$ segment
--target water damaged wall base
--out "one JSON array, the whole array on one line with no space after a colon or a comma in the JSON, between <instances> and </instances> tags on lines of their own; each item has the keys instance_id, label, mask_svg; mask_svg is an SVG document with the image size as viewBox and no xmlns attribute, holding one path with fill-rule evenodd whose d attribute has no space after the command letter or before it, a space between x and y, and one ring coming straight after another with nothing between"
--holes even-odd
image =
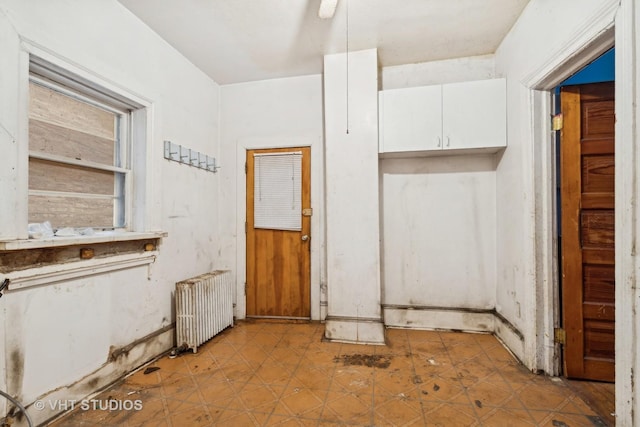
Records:
<instances>
[{"instance_id":1,"label":"water damaged wall base","mask_svg":"<svg viewBox=\"0 0 640 427\"><path fill-rule=\"evenodd\" d=\"M72 409L84 400L89 399L94 395L120 380L129 373L172 348L175 340L174 335L175 325L171 324L156 331L123 347L113 348L105 356L105 362L101 367L70 384L60 387L37 397L33 402L22 402L26 407L33 422L37 425L47 422ZM15 369L24 364L24 359L19 352L15 352L10 360L11 372L19 376L23 369ZM21 414L14 417L8 416L14 422L13 426L27 426L27 422ZM12 381L15 385L20 378L14 377Z\"/></svg>"}]
</instances>

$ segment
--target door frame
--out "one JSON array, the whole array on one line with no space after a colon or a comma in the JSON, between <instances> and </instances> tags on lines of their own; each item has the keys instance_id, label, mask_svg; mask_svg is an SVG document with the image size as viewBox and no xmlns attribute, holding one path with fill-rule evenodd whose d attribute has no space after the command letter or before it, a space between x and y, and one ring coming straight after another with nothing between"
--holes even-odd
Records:
<instances>
[{"instance_id":1,"label":"door frame","mask_svg":"<svg viewBox=\"0 0 640 427\"><path fill-rule=\"evenodd\" d=\"M236 146L236 256L236 307L235 314L238 319L246 319L246 299L245 290L247 262L246 257L246 236L245 231L246 209L246 187L245 162L247 150L279 148L311 147L311 205L313 212L311 219L311 249L310 307L312 320L323 320L322 304L326 309L326 289L323 269L325 264L322 250L325 246L324 219L323 174L322 138L309 137L265 137L263 138L250 138L238 140Z\"/></svg>"},{"instance_id":2,"label":"door frame","mask_svg":"<svg viewBox=\"0 0 640 427\"><path fill-rule=\"evenodd\" d=\"M567 45L559 47L541 67L531 72L522 82L529 92L531 119L529 131L530 137L533 142L533 188L535 211L535 286L530 297L535 300L535 340L527 344L529 354L535 354L536 368L556 377L562 373L562 350L560 345L555 343L554 329L562 325L560 300L557 215L558 211L558 201L556 195L557 174L556 161L556 133L551 131L553 104L552 94L556 86L616 45L616 81L620 80L620 72L618 68L618 44L622 36L615 28L616 13L619 5L610 5L573 37ZM620 107L621 100L616 99L616 110ZM617 84L616 89L616 98L620 92ZM620 137L616 135L616 148ZM616 182L620 178L616 171ZM616 162L620 155L616 153Z\"/></svg>"}]
</instances>

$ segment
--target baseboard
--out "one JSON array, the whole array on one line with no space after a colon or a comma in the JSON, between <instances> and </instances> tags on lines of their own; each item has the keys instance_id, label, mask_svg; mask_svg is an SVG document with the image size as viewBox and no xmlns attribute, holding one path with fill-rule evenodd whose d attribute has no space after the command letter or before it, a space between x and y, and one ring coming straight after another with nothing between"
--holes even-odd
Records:
<instances>
[{"instance_id":1,"label":"baseboard","mask_svg":"<svg viewBox=\"0 0 640 427\"><path fill-rule=\"evenodd\" d=\"M385 325L389 327L422 329L466 331L479 332L494 332L495 311L490 309L477 309L421 306L383 305L384 321Z\"/></svg>"},{"instance_id":2,"label":"baseboard","mask_svg":"<svg viewBox=\"0 0 640 427\"><path fill-rule=\"evenodd\" d=\"M359 318L332 316L327 316L325 323L325 333L324 337L326 341L362 344L381 345L385 345L385 329L381 318Z\"/></svg>"},{"instance_id":3,"label":"baseboard","mask_svg":"<svg viewBox=\"0 0 640 427\"><path fill-rule=\"evenodd\" d=\"M524 355L525 355L524 342L524 336L517 328L498 312L494 312L495 319L494 330L493 332L512 353L517 359L521 361L525 360Z\"/></svg>"}]
</instances>

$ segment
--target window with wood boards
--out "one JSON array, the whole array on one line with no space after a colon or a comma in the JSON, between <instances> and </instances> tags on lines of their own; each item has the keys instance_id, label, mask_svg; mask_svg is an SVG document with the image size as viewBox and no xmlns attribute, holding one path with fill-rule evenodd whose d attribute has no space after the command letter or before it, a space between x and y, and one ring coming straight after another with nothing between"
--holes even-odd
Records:
<instances>
[{"instance_id":1,"label":"window with wood boards","mask_svg":"<svg viewBox=\"0 0 640 427\"><path fill-rule=\"evenodd\" d=\"M100 229L122 228L126 226L126 203L128 182L131 171L129 165L129 110L117 107L87 94L32 73L29 88L29 180L28 219L29 223L49 221L54 228L71 227L90 227Z\"/></svg>"}]
</instances>

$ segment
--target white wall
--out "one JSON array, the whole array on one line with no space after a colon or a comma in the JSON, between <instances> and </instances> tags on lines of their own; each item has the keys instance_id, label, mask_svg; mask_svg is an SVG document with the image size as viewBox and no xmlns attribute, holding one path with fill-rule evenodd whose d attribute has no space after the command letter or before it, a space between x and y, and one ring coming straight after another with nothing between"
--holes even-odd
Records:
<instances>
[{"instance_id":1,"label":"white wall","mask_svg":"<svg viewBox=\"0 0 640 427\"><path fill-rule=\"evenodd\" d=\"M152 111L152 121L147 128L150 132L149 190L145 230L166 230L169 236L162 240L156 261L149 267L139 267L9 292L0 300L5 350L0 364L7 374L0 385L27 405L39 397L56 395L66 399L81 398L173 345L171 331L133 349L114 363L108 363L110 348L122 347L172 323L172 292L176 281L219 267L217 252L218 192L220 176L163 159L163 140L169 140L212 155L218 153L218 85L197 69L115 0L68 1L2 0L0 4L0 30L2 34L0 90L3 94L0 109L3 144L15 140L15 146L2 156L3 171L0 177L0 192L5 200L16 201L18 215L1 213L0 237L7 239L24 234L26 197L26 141L20 139L20 123L26 123L24 97L19 91L26 81L28 71L21 59L21 39L25 46L54 57L85 75L107 83L148 102ZM31 413L40 422L52 415L49 410Z\"/></svg>"},{"instance_id":2,"label":"white wall","mask_svg":"<svg viewBox=\"0 0 640 427\"><path fill-rule=\"evenodd\" d=\"M577 44L585 34L595 36L604 31L600 22L617 2L613 0L571 0L553 3L542 0L532 0L496 52L496 74L507 77L508 147L498 162L497 173L497 289L496 310L524 333L525 343L521 349L513 349L529 368L537 370L539 362L536 358L537 347L549 354L554 351L549 329L539 336L540 341L536 342L537 314L554 308L542 305L540 296L553 285L536 271L537 260L536 233L536 192L544 190L536 187L535 177L537 144L544 143L534 139L535 132L532 107L532 93L526 82L547 66L567 61L576 54Z\"/></svg>"},{"instance_id":3,"label":"white wall","mask_svg":"<svg viewBox=\"0 0 640 427\"><path fill-rule=\"evenodd\" d=\"M495 304L495 199L495 155L462 155L431 158L387 159L381 160L383 249L383 305L397 305L460 308L493 309Z\"/></svg>"},{"instance_id":4,"label":"white wall","mask_svg":"<svg viewBox=\"0 0 640 427\"><path fill-rule=\"evenodd\" d=\"M124 346L139 338L140 331L148 331L149 312L152 306L146 307L133 306L128 300L146 300L145 294L154 292L154 284L147 280L146 268L140 268L123 270L107 274L53 284L29 291L15 292L7 294L7 318L11 320L11 331L8 335L13 344L8 347L11 357L9 363L13 374L21 370L22 384L14 384L25 398L41 395L60 385L72 384L82 376L90 374L106 362L111 346L115 348ZM23 363L16 363L18 351ZM23 332L20 337L13 330ZM140 310L137 314L132 310Z\"/></svg>"},{"instance_id":5,"label":"white wall","mask_svg":"<svg viewBox=\"0 0 640 427\"><path fill-rule=\"evenodd\" d=\"M496 77L494 70L494 54L453 59L385 67L381 71L381 89L383 90L430 85L489 79Z\"/></svg>"},{"instance_id":6,"label":"white wall","mask_svg":"<svg viewBox=\"0 0 640 427\"><path fill-rule=\"evenodd\" d=\"M312 169L311 174L313 217L311 227L311 314L313 319L321 319L320 306L321 300L326 302L326 292L321 292L324 282L324 207L323 184L324 179L323 148L322 75L306 76L221 86L221 129L220 210L219 225L221 266L236 272L237 290L236 316L244 319L246 312L246 299L244 293L244 286L246 271L246 240L244 232L244 223L246 216L246 192L244 166L246 149L285 146L311 146Z\"/></svg>"}]
</instances>

